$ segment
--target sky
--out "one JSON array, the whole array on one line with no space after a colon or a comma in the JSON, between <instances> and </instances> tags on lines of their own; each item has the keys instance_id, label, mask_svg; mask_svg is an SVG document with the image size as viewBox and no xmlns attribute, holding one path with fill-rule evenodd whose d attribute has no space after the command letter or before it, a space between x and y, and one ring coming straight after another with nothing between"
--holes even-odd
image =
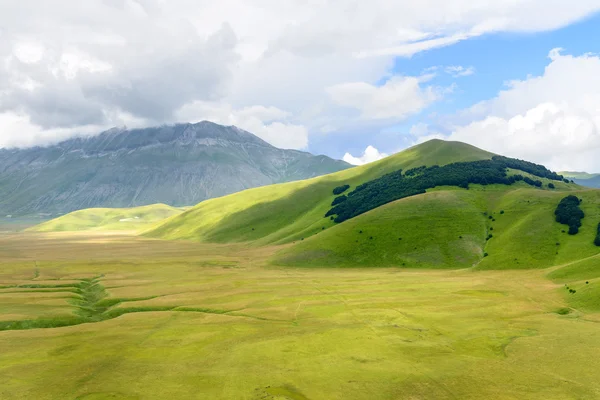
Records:
<instances>
[{"instance_id":1,"label":"sky","mask_svg":"<svg viewBox=\"0 0 600 400\"><path fill-rule=\"evenodd\" d=\"M93 135L113 127L133 128L207 120L248 130L278 147L304 150L346 160L354 164L368 163L433 138L466 142L496 153L542 163L555 170L600 171L600 24L600 0L454 0L391 1L325 0L87 0L81 3L68 0L0 0L0 147L26 147L51 144L75 136Z\"/></svg>"}]
</instances>

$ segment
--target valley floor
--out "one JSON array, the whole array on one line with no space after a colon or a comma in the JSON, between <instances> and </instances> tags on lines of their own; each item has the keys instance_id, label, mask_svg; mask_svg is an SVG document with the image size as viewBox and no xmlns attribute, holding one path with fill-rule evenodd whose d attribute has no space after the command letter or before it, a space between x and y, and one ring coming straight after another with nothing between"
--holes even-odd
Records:
<instances>
[{"instance_id":1,"label":"valley floor","mask_svg":"<svg viewBox=\"0 0 600 400\"><path fill-rule=\"evenodd\" d=\"M563 284L554 283L546 277L550 270L507 271L376 269L295 269L269 265L266 260L279 248L248 248L241 245L213 245L143 239L123 234L0 234L0 399L294 399L600 399L600 314L583 312L568 303Z\"/></svg>"}]
</instances>

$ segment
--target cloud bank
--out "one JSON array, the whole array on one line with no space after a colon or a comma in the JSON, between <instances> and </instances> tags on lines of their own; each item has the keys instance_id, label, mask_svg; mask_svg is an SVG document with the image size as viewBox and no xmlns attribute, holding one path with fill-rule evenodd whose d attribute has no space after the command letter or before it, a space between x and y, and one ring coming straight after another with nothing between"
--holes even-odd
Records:
<instances>
[{"instance_id":1,"label":"cloud bank","mask_svg":"<svg viewBox=\"0 0 600 400\"><path fill-rule=\"evenodd\" d=\"M284 148L306 148L312 135L379 126L417 114L442 97L446 89L433 87L420 76L394 76L380 86L380 79L387 75L395 56L410 57L415 54L493 32L535 32L556 29L583 18L600 9L596 0L583 0L567 3L560 0L496 0L412 3L377 0L371 2L323 0L316 3L281 0L200 2L188 0L92 0L75 4L69 0L23 0L18 2L0 1L0 147L45 144L77 134L89 134L115 126L136 127L200 119L213 112L216 120L233 122ZM468 69L448 72L459 76L471 73ZM276 116L264 114L263 110L281 110Z\"/></svg>"}]
</instances>

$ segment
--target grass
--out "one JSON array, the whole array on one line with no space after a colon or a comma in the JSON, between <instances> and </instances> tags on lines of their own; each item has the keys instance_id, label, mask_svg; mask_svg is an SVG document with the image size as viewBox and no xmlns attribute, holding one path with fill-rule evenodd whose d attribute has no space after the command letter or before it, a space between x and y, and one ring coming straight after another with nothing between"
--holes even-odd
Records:
<instances>
[{"instance_id":1,"label":"grass","mask_svg":"<svg viewBox=\"0 0 600 400\"><path fill-rule=\"evenodd\" d=\"M597 348L599 315L584 299L598 293L581 288L580 275L562 278L578 291L568 296L563 282L553 282L545 276L576 265L559 265L550 270L429 270L390 268L283 268L266 262L283 247L265 247L159 241L125 235L97 233L24 234L0 235L0 321L16 321L21 324L0 332L0 398L22 399L189 398L234 399L436 399L597 398L600 392L597 374L600 362L592 349ZM448 195L443 191L429 194L432 208ZM466 201L461 191L454 191L452 202ZM506 205L504 196L498 193L497 204ZM494 196L484 191L479 196Z\"/></svg>"},{"instance_id":2,"label":"grass","mask_svg":"<svg viewBox=\"0 0 600 400\"><path fill-rule=\"evenodd\" d=\"M468 190L453 188L439 188L426 194L396 201L318 233L280 251L274 258L274 263L299 267L361 267L448 268L513 269L547 268L599 254L600 249L593 244L600 215L600 190L576 190L570 191L584 200L582 206L586 214L580 233L574 237L561 232L569 228L555 222L554 213L557 204L565 195L563 190L540 190L520 183L509 187L501 185L481 186L474 185Z\"/></svg>"},{"instance_id":3,"label":"grass","mask_svg":"<svg viewBox=\"0 0 600 400\"><path fill-rule=\"evenodd\" d=\"M332 226L333 222L324 219L323 215L329 210L331 202L334 198L332 191L337 186L348 184L352 187L400 168L407 169L424 165L444 164L460 161L471 161L491 158L492 154L463 143L432 140L374 163L307 180L252 189L220 198L205 201L182 214L159 223L143 234L148 237L167 239L182 239L221 243L253 241L255 245L282 244L308 237Z\"/></svg>"},{"instance_id":4,"label":"grass","mask_svg":"<svg viewBox=\"0 0 600 400\"><path fill-rule=\"evenodd\" d=\"M511 186L472 186L469 190L441 187L422 195L396 201L337 225L323 217L333 199L332 188L346 183L353 186L396 169L490 158L491 154L460 143L431 141L375 163L314 179L254 189L206 202L151 226L142 236L114 231L115 225L125 227L140 210L84 210L35 228L52 231L0 235L0 398L151 399L155 398L266 399L525 399L599 398L598 324L600 320L600 249L592 244L600 216L600 191L558 182L555 190L533 188L522 183ZM554 219L554 210L567 191L583 198L584 221L578 236L568 236ZM150 207L151 220L165 218Z\"/></svg>"},{"instance_id":5,"label":"grass","mask_svg":"<svg viewBox=\"0 0 600 400\"><path fill-rule=\"evenodd\" d=\"M76 211L32 227L26 230L36 232L92 231L135 231L145 229L159 221L181 213L184 209L172 207L164 204L156 204L152 205L132 208L95 208Z\"/></svg>"},{"instance_id":6,"label":"grass","mask_svg":"<svg viewBox=\"0 0 600 400\"><path fill-rule=\"evenodd\" d=\"M160 222L142 234L147 237L172 240L184 239L208 243L244 243L254 246L290 244L272 259L275 264L300 267L372 267L514 269L545 268L598 254L598 248L593 245L593 235L600 217L600 210L594 206L600 199L600 192L561 182L554 182L555 189L548 189L549 179L533 178L542 180L543 188L534 188L522 182L512 185L471 186L469 190L447 187L434 188L425 194L394 202L339 224L324 217L334 197L332 189L346 183L352 187L389 172L419 166L490 158L492 154L462 143L433 140L374 163L309 180L259 188L204 202L181 214ZM580 233L575 238L562 234L563 227L555 222L553 212L564 193L573 193L583 198L587 217ZM532 175L510 169L509 174Z\"/></svg>"}]
</instances>

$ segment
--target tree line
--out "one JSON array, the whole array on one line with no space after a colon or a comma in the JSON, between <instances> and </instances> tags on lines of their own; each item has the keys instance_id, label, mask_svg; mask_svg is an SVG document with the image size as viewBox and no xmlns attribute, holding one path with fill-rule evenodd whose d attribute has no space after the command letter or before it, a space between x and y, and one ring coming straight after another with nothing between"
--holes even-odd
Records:
<instances>
[{"instance_id":1,"label":"tree line","mask_svg":"<svg viewBox=\"0 0 600 400\"><path fill-rule=\"evenodd\" d=\"M407 170L404 174L401 169L357 186L353 191L349 192L346 199L334 201L330 210L326 213L326 217L335 216L334 221L339 223L393 201L404 198L424 193L429 189L439 186L456 186L468 189L470 184L479 184L483 185L496 184L511 185L518 181L523 181L535 187L541 187L543 182L519 175L508 176L506 168L520 169L535 176L558 180L563 180L562 176L554 173L542 166L524 161L496 156L489 160L484 160L468 162L459 162L442 166L420 167Z\"/></svg>"}]
</instances>

